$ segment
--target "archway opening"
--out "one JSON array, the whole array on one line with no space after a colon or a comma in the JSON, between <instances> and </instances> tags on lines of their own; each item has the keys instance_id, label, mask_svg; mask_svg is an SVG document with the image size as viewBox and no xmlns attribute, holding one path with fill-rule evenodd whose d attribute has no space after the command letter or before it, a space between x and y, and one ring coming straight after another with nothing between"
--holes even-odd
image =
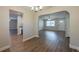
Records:
<instances>
[{"instance_id":1,"label":"archway opening","mask_svg":"<svg viewBox=\"0 0 79 59\"><path fill-rule=\"evenodd\" d=\"M54 51L62 51L60 50L65 51L66 51L70 50L69 45L69 39L65 37L70 37L69 34L70 34L69 31L70 33L69 29L70 25L69 14L67 11L61 11L59 12L53 13L39 16L39 22L38 27L39 25L38 29L40 29L38 31L40 39L40 40L44 42L46 46L50 46L50 49ZM51 49L51 47L52 47L52 48ZM67 48L68 48L68 49L67 50Z\"/></svg>"}]
</instances>

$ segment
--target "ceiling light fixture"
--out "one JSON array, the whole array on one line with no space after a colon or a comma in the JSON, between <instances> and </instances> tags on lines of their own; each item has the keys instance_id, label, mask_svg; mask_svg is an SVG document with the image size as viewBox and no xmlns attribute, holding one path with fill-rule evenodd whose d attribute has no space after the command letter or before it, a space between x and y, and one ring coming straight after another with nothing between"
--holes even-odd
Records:
<instances>
[{"instance_id":1,"label":"ceiling light fixture","mask_svg":"<svg viewBox=\"0 0 79 59\"><path fill-rule=\"evenodd\" d=\"M32 11L34 11L36 12L42 10L43 7L41 6L33 6L31 7Z\"/></svg>"}]
</instances>

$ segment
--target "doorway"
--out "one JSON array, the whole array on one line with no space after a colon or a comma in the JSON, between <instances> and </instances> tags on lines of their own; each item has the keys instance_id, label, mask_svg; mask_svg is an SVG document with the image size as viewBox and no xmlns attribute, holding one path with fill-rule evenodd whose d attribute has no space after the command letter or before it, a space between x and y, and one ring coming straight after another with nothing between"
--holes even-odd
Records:
<instances>
[{"instance_id":1,"label":"doorway","mask_svg":"<svg viewBox=\"0 0 79 59\"><path fill-rule=\"evenodd\" d=\"M22 35L23 33L23 29L22 18L22 14L23 13L19 12L13 10L10 10L10 16L9 14L10 19L9 26L10 34L13 35Z\"/></svg>"},{"instance_id":2,"label":"doorway","mask_svg":"<svg viewBox=\"0 0 79 59\"><path fill-rule=\"evenodd\" d=\"M9 16L10 20L9 24L9 28L11 39L11 46L10 51L17 51L15 52L20 51L24 51L23 44L23 25L22 21L24 20L22 20L23 14L22 13L14 10L10 10L9 13L10 13Z\"/></svg>"},{"instance_id":3,"label":"doorway","mask_svg":"<svg viewBox=\"0 0 79 59\"><path fill-rule=\"evenodd\" d=\"M70 24L69 17L69 13L66 11L61 11L59 12L48 14L43 15L39 16L38 25L38 32L40 32L42 30L46 31L44 30L49 31L56 31L59 32L57 31L64 32L65 33L65 37L69 37L69 25L70 27L69 22Z\"/></svg>"},{"instance_id":4,"label":"doorway","mask_svg":"<svg viewBox=\"0 0 79 59\"><path fill-rule=\"evenodd\" d=\"M52 47L52 49L50 48L51 50L54 49L54 51L66 51L67 49L71 49L69 48L69 39L65 37L69 37L69 26L71 26L69 24L70 23L70 20L69 20L69 13L67 11L60 11L61 12L51 13L51 14L41 15L41 16L39 16L39 22L38 22L39 23L39 27L38 28L39 30L38 29L39 37L40 37L40 40L45 41L46 44L46 46L49 46ZM48 44L48 43L51 43L52 45ZM64 45L64 46L63 46ZM65 49L66 49L66 50Z\"/></svg>"}]
</instances>

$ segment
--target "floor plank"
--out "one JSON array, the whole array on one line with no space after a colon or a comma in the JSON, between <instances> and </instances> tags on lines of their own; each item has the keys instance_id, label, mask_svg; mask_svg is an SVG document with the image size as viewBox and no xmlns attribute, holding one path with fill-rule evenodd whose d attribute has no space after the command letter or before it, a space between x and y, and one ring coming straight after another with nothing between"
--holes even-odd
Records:
<instances>
[{"instance_id":1,"label":"floor plank","mask_svg":"<svg viewBox=\"0 0 79 59\"><path fill-rule=\"evenodd\" d=\"M65 38L65 32L61 31L43 31L43 30L39 32L39 36L41 37L37 38L33 38L30 40L23 42L22 43L23 36L22 35L18 36L16 35L12 36L12 47L8 50L6 52L10 51L15 52L78 52L76 50L72 49L69 48L69 39L67 38Z\"/></svg>"}]
</instances>

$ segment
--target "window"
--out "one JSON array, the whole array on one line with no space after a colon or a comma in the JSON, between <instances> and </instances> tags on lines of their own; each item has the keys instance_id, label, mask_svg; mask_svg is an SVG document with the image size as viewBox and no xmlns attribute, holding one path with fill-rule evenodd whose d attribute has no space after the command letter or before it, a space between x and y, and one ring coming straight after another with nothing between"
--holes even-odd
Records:
<instances>
[{"instance_id":1,"label":"window","mask_svg":"<svg viewBox=\"0 0 79 59\"><path fill-rule=\"evenodd\" d=\"M55 21L51 21L50 20L46 21L46 26L55 26Z\"/></svg>"}]
</instances>

